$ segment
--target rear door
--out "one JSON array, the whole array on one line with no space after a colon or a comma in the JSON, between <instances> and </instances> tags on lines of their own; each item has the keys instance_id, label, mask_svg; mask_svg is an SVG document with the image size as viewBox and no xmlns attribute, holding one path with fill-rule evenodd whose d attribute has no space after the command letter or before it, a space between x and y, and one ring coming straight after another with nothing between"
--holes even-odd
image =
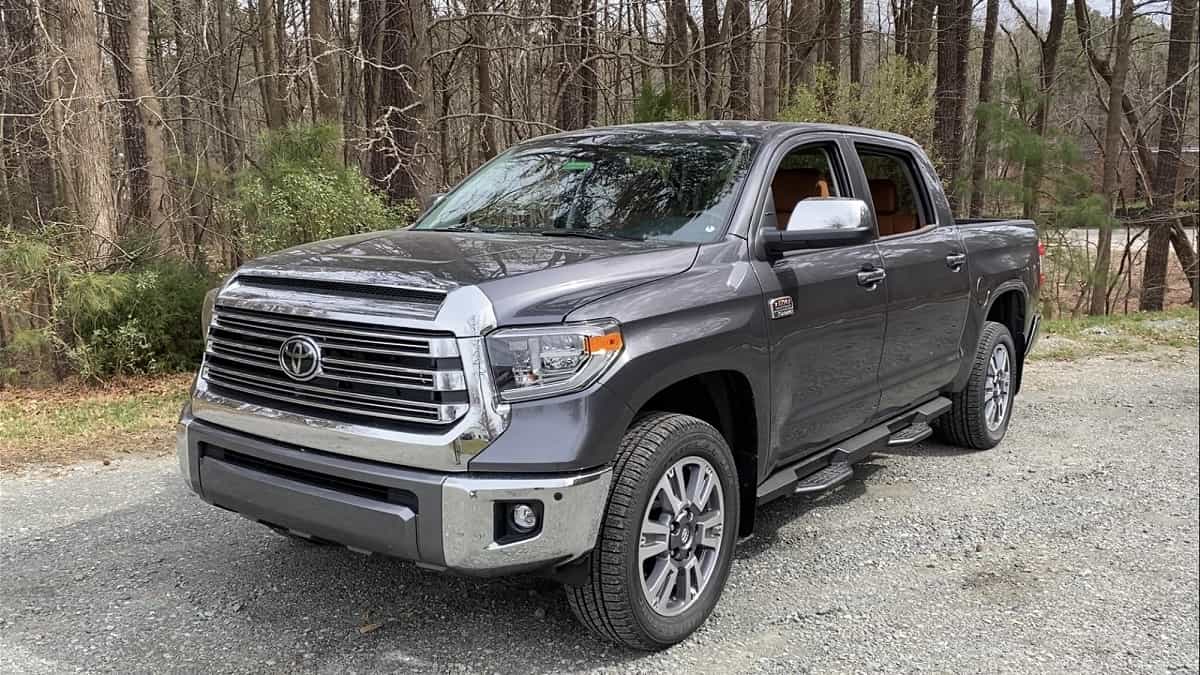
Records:
<instances>
[{"instance_id":1,"label":"rear door","mask_svg":"<svg viewBox=\"0 0 1200 675\"><path fill-rule=\"evenodd\" d=\"M960 346L970 298L970 290L965 248L936 177L924 156L907 144L860 136L854 140L854 160L859 163L867 183L865 192L873 209L880 237L877 245L887 277L882 285L887 304L887 330L879 370L880 401L878 417L886 417L926 398L948 385L957 373L962 356Z\"/></svg>"},{"instance_id":2,"label":"rear door","mask_svg":"<svg viewBox=\"0 0 1200 675\"><path fill-rule=\"evenodd\" d=\"M795 251L773 260L757 255L754 269L764 290L771 355L771 430L772 462L777 466L829 445L867 424L874 416L878 402L877 370L883 346L886 296L878 285L860 286L857 273L883 264L873 242L863 244L816 250ZM787 218L800 200L830 196L852 196L842 145L836 136L805 134L803 140L783 145L772 160L771 181L761 193L758 228L786 227Z\"/></svg>"}]
</instances>

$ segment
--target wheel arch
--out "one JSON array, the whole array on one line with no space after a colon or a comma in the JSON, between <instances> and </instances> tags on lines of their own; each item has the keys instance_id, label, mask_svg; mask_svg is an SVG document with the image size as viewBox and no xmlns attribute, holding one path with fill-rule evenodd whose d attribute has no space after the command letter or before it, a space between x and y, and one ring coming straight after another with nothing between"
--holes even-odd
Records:
<instances>
[{"instance_id":1,"label":"wheel arch","mask_svg":"<svg viewBox=\"0 0 1200 675\"><path fill-rule=\"evenodd\" d=\"M708 422L722 434L732 451L737 471L740 511L739 534L745 536L753 532L756 488L758 483L761 434L754 390L749 377L737 370L712 370L695 373L676 380L661 388L635 408L634 421L650 412L670 412L689 415Z\"/></svg>"}]
</instances>

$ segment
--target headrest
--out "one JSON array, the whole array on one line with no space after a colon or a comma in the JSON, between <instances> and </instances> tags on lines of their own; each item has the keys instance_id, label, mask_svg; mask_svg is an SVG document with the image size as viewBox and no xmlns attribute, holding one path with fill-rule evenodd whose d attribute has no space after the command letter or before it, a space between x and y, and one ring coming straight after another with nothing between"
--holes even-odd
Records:
<instances>
[{"instance_id":1,"label":"headrest","mask_svg":"<svg viewBox=\"0 0 1200 675\"><path fill-rule=\"evenodd\" d=\"M821 171L807 168L797 168L795 169L779 169L773 179L772 186L776 208L781 211L791 211L796 203L803 199L811 197L829 197L828 185Z\"/></svg>"},{"instance_id":2,"label":"headrest","mask_svg":"<svg viewBox=\"0 0 1200 675\"><path fill-rule=\"evenodd\" d=\"M889 179L870 179L869 186L876 213L880 215L889 215L894 214L897 210L897 189L895 183Z\"/></svg>"}]
</instances>

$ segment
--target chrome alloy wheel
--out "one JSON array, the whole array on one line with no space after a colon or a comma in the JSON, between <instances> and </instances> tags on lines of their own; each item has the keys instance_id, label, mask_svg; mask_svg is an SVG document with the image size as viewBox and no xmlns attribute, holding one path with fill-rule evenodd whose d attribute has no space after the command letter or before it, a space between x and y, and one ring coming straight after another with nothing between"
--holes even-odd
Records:
<instances>
[{"instance_id":1,"label":"chrome alloy wheel","mask_svg":"<svg viewBox=\"0 0 1200 675\"><path fill-rule=\"evenodd\" d=\"M644 515L641 528L638 560L644 596L653 610L661 616L676 616L691 607L707 586L717 570L723 536L725 502L719 476L709 462L698 456L687 456L674 463L658 481Z\"/></svg>"},{"instance_id":2,"label":"chrome alloy wheel","mask_svg":"<svg viewBox=\"0 0 1200 675\"><path fill-rule=\"evenodd\" d=\"M993 350L989 362L985 379L984 406L985 421L989 431L995 431L999 429L1006 417L1011 400L1012 364L1008 348L1003 344L997 344Z\"/></svg>"}]
</instances>

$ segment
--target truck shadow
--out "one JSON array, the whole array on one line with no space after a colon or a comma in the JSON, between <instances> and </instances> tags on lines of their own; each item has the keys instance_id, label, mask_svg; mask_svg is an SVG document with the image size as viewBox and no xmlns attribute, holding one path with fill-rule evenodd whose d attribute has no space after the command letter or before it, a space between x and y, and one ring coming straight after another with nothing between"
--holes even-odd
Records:
<instances>
[{"instance_id":1,"label":"truck shadow","mask_svg":"<svg viewBox=\"0 0 1200 675\"><path fill-rule=\"evenodd\" d=\"M782 498L757 508L754 536L739 543L735 553L736 559L749 559L777 544L781 527L796 522L811 512L836 505L846 504L863 496L867 492L864 480L887 466L868 460L855 466L855 476L837 489L814 496L798 495Z\"/></svg>"},{"instance_id":2,"label":"truck shadow","mask_svg":"<svg viewBox=\"0 0 1200 675\"><path fill-rule=\"evenodd\" d=\"M380 556L363 556L338 547L322 547L287 539L235 515L208 507L186 491L169 468L135 489L125 507L31 534L15 527L6 528L0 555L6 573L0 576L0 633L5 645L53 666L54 670L145 670L337 672L425 672L453 670L534 673L629 665L640 670L655 670L656 656L613 646L590 636L573 618L558 585L532 576L488 580L449 576ZM886 465L877 459L858 466L854 480L822 497L790 497L759 508L756 536L738 546L737 559L752 558L778 542L781 528L823 508L849 503L870 492L864 482ZM699 631L698 638L718 628L714 619ZM927 446L919 451L938 453L941 448ZM673 649L688 650L690 640Z\"/></svg>"}]
</instances>

